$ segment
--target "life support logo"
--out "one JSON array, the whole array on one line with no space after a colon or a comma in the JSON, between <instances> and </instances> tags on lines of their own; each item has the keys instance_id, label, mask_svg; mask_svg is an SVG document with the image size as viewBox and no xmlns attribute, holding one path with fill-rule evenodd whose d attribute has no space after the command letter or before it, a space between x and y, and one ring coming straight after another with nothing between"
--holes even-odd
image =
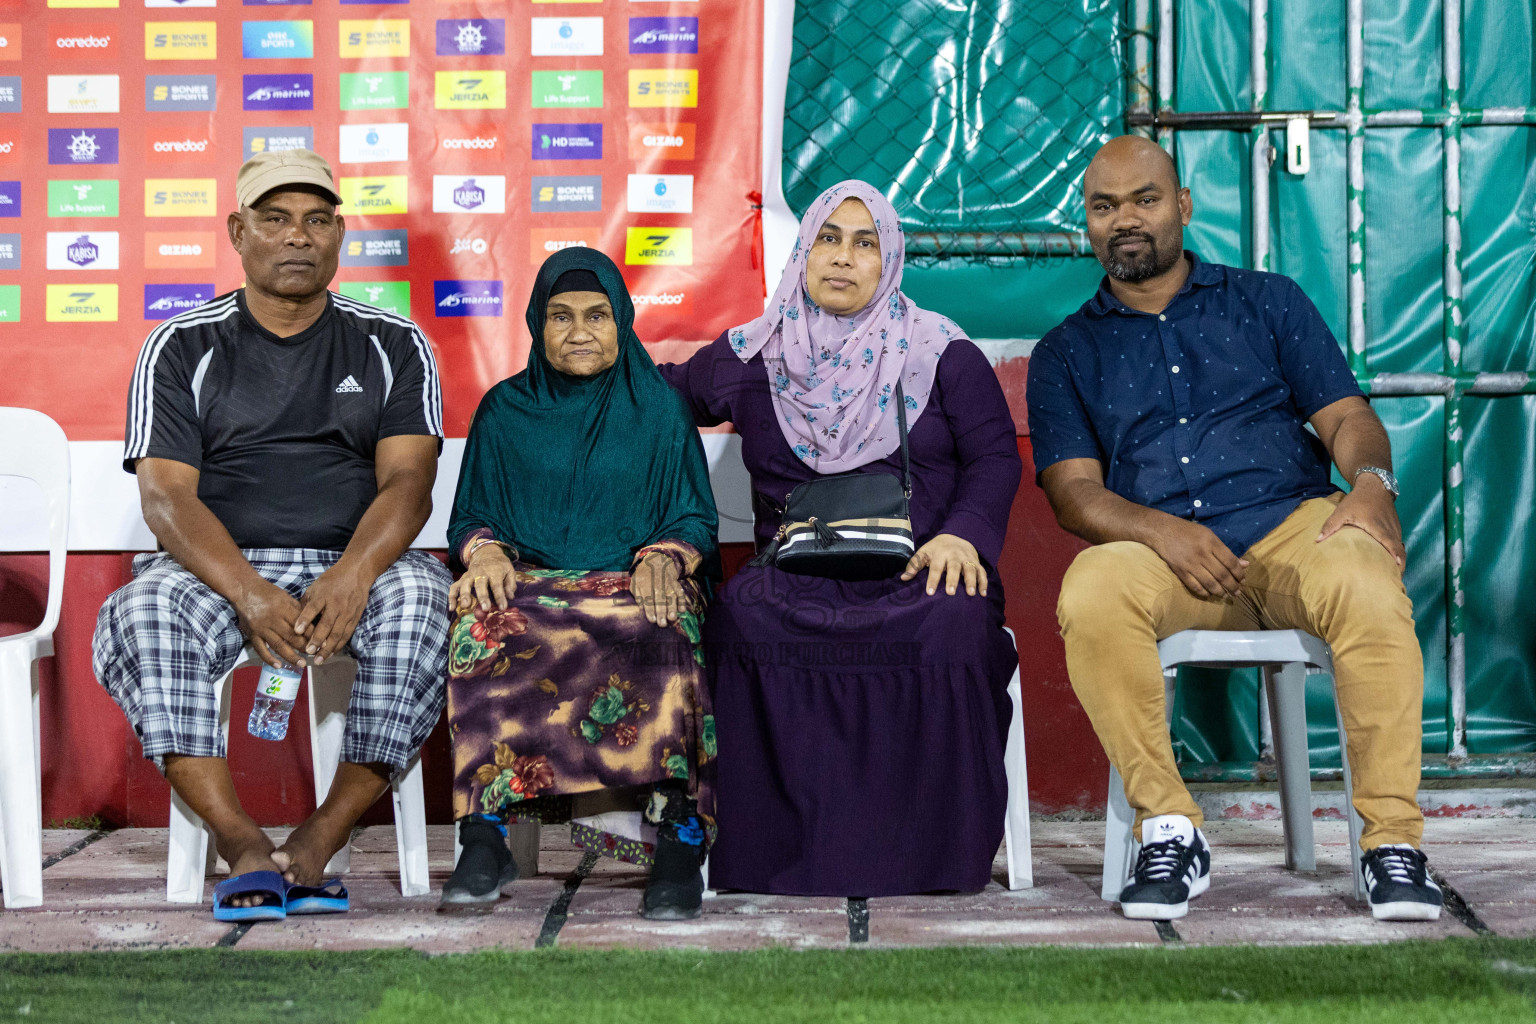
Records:
<instances>
[{"instance_id":1,"label":"life support logo","mask_svg":"<svg viewBox=\"0 0 1536 1024\"><path fill-rule=\"evenodd\" d=\"M637 161L656 160L693 160L695 153L696 127L692 124L641 123L631 126L629 152L630 158Z\"/></svg>"},{"instance_id":2,"label":"life support logo","mask_svg":"<svg viewBox=\"0 0 1536 1024\"><path fill-rule=\"evenodd\" d=\"M48 185L48 217L119 217L119 181L95 179L90 180L49 180Z\"/></svg>"},{"instance_id":3,"label":"life support logo","mask_svg":"<svg viewBox=\"0 0 1536 1024\"><path fill-rule=\"evenodd\" d=\"M216 178L179 178L175 179L146 179L144 185L146 217L190 217L213 216L218 212L216 206Z\"/></svg>"},{"instance_id":4,"label":"life support logo","mask_svg":"<svg viewBox=\"0 0 1536 1024\"><path fill-rule=\"evenodd\" d=\"M436 36L436 55L441 56L477 56L505 55L505 24L504 19L458 18L437 20L435 28Z\"/></svg>"},{"instance_id":5,"label":"life support logo","mask_svg":"<svg viewBox=\"0 0 1536 1024\"><path fill-rule=\"evenodd\" d=\"M147 112L215 111L217 94L216 75L150 75L146 77L145 102Z\"/></svg>"},{"instance_id":6,"label":"life support logo","mask_svg":"<svg viewBox=\"0 0 1536 1024\"><path fill-rule=\"evenodd\" d=\"M533 17L531 21L530 43L532 56L603 56L603 17L582 17L570 18L548 17Z\"/></svg>"},{"instance_id":7,"label":"life support logo","mask_svg":"<svg viewBox=\"0 0 1536 1024\"><path fill-rule=\"evenodd\" d=\"M629 53L636 54L698 53L698 17L635 17L629 19Z\"/></svg>"},{"instance_id":8,"label":"life support logo","mask_svg":"<svg viewBox=\"0 0 1536 1024\"><path fill-rule=\"evenodd\" d=\"M340 126L339 144L339 163L373 163L404 162L409 159L409 125L405 123L380 123L376 124L344 124Z\"/></svg>"},{"instance_id":9,"label":"life support logo","mask_svg":"<svg viewBox=\"0 0 1536 1024\"><path fill-rule=\"evenodd\" d=\"M410 53L410 34L411 22L406 19L382 19L373 21L357 20L341 20L340 25L340 57L345 58L390 57L408 57Z\"/></svg>"},{"instance_id":10,"label":"life support logo","mask_svg":"<svg viewBox=\"0 0 1536 1024\"><path fill-rule=\"evenodd\" d=\"M119 75L48 75L48 113L119 113Z\"/></svg>"},{"instance_id":11,"label":"life support logo","mask_svg":"<svg viewBox=\"0 0 1536 1024\"><path fill-rule=\"evenodd\" d=\"M339 189L346 212L364 215L385 215L404 214L408 212L406 175L359 178L340 178Z\"/></svg>"},{"instance_id":12,"label":"life support logo","mask_svg":"<svg viewBox=\"0 0 1536 1024\"><path fill-rule=\"evenodd\" d=\"M503 281L434 280L434 306L436 317L465 317L502 316L503 300Z\"/></svg>"},{"instance_id":13,"label":"life support logo","mask_svg":"<svg viewBox=\"0 0 1536 1024\"><path fill-rule=\"evenodd\" d=\"M147 232L144 237L144 266L154 269L201 269L214 268L217 242L214 232Z\"/></svg>"},{"instance_id":14,"label":"life support logo","mask_svg":"<svg viewBox=\"0 0 1536 1024\"><path fill-rule=\"evenodd\" d=\"M411 287L409 281L381 281L377 282L342 282L338 288L340 294L368 304L384 311L408 318L411 314Z\"/></svg>"},{"instance_id":15,"label":"life support logo","mask_svg":"<svg viewBox=\"0 0 1536 1024\"><path fill-rule=\"evenodd\" d=\"M531 107L538 109L545 108L570 109L597 108L603 107L603 71L532 71Z\"/></svg>"},{"instance_id":16,"label":"life support logo","mask_svg":"<svg viewBox=\"0 0 1536 1024\"><path fill-rule=\"evenodd\" d=\"M215 286L210 284L145 284L144 289L144 320L162 320L199 307L207 303L215 294Z\"/></svg>"},{"instance_id":17,"label":"life support logo","mask_svg":"<svg viewBox=\"0 0 1536 1024\"><path fill-rule=\"evenodd\" d=\"M78 129L48 129L48 163L53 164L115 164L119 162L119 147L118 128L82 128Z\"/></svg>"},{"instance_id":18,"label":"life support logo","mask_svg":"<svg viewBox=\"0 0 1536 1024\"><path fill-rule=\"evenodd\" d=\"M242 23L242 56L248 59L307 59L313 57L313 22L308 20L289 21L248 21Z\"/></svg>"},{"instance_id":19,"label":"life support logo","mask_svg":"<svg viewBox=\"0 0 1536 1024\"><path fill-rule=\"evenodd\" d=\"M693 175L658 175L630 174L628 178L628 199L627 208L629 212L656 213L693 213Z\"/></svg>"},{"instance_id":20,"label":"life support logo","mask_svg":"<svg viewBox=\"0 0 1536 1024\"><path fill-rule=\"evenodd\" d=\"M630 69L629 74L629 105L636 108L657 107L692 108L698 105L698 69Z\"/></svg>"},{"instance_id":21,"label":"life support logo","mask_svg":"<svg viewBox=\"0 0 1536 1024\"><path fill-rule=\"evenodd\" d=\"M0 23L0 61L20 61L22 57L22 42L21 25L16 23Z\"/></svg>"},{"instance_id":22,"label":"life support logo","mask_svg":"<svg viewBox=\"0 0 1536 1024\"><path fill-rule=\"evenodd\" d=\"M441 213L477 213L500 214L505 212L506 177L497 175L433 175L433 211Z\"/></svg>"},{"instance_id":23,"label":"life support logo","mask_svg":"<svg viewBox=\"0 0 1536 1024\"><path fill-rule=\"evenodd\" d=\"M409 77L407 72L374 72L342 73L340 77L340 110L353 110L405 109L409 102Z\"/></svg>"},{"instance_id":24,"label":"life support logo","mask_svg":"<svg viewBox=\"0 0 1536 1024\"><path fill-rule=\"evenodd\" d=\"M146 22L144 27L145 43L145 60L214 60L217 55L217 23L210 21L203 22L175 21L171 22Z\"/></svg>"},{"instance_id":25,"label":"life support logo","mask_svg":"<svg viewBox=\"0 0 1536 1024\"><path fill-rule=\"evenodd\" d=\"M49 322L112 322L118 320L118 285L108 284L84 287L62 284L48 284L45 293L46 310L45 319Z\"/></svg>"},{"instance_id":26,"label":"life support logo","mask_svg":"<svg viewBox=\"0 0 1536 1024\"><path fill-rule=\"evenodd\" d=\"M409 263L408 235L405 229L356 229L347 231L340 256L340 265L345 267L358 266L403 266Z\"/></svg>"},{"instance_id":27,"label":"life support logo","mask_svg":"<svg viewBox=\"0 0 1536 1024\"><path fill-rule=\"evenodd\" d=\"M505 71L477 70L473 71L439 71L435 73L435 105L437 109L506 109L506 75Z\"/></svg>"},{"instance_id":28,"label":"life support logo","mask_svg":"<svg viewBox=\"0 0 1536 1024\"><path fill-rule=\"evenodd\" d=\"M287 75L263 74L249 74L243 76L242 85L244 99L243 108L250 111L303 110L312 110L314 97L313 76L309 74Z\"/></svg>"},{"instance_id":29,"label":"life support logo","mask_svg":"<svg viewBox=\"0 0 1536 1024\"><path fill-rule=\"evenodd\" d=\"M532 136L531 155L533 160L556 160L601 159L603 152L601 123L536 123L531 126Z\"/></svg>"},{"instance_id":30,"label":"life support logo","mask_svg":"<svg viewBox=\"0 0 1536 1024\"><path fill-rule=\"evenodd\" d=\"M46 269L51 270L116 270L120 268L119 232L73 232L48 232L46 236Z\"/></svg>"},{"instance_id":31,"label":"life support logo","mask_svg":"<svg viewBox=\"0 0 1536 1024\"><path fill-rule=\"evenodd\" d=\"M693 265L692 241L692 228L631 227L627 229L625 261L627 265Z\"/></svg>"},{"instance_id":32,"label":"life support logo","mask_svg":"<svg viewBox=\"0 0 1536 1024\"><path fill-rule=\"evenodd\" d=\"M279 127L247 127L243 129L243 151L245 159L263 152L280 152L295 149L314 149L312 128L305 126L283 126Z\"/></svg>"},{"instance_id":33,"label":"life support logo","mask_svg":"<svg viewBox=\"0 0 1536 1024\"><path fill-rule=\"evenodd\" d=\"M118 54L118 26L108 23L84 23L80 24L49 25L47 50L53 57L65 59L81 56L116 58Z\"/></svg>"},{"instance_id":34,"label":"life support logo","mask_svg":"<svg viewBox=\"0 0 1536 1024\"><path fill-rule=\"evenodd\" d=\"M538 213L588 212L600 212L602 208L602 177L598 175L576 176L536 176L531 179L531 212Z\"/></svg>"}]
</instances>

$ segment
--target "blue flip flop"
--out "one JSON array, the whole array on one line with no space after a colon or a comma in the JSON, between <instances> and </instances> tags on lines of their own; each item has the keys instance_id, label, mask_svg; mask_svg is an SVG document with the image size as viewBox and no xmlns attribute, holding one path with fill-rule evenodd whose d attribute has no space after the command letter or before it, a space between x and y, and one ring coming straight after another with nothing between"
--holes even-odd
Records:
<instances>
[{"instance_id":1,"label":"blue flip flop","mask_svg":"<svg viewBox=\"0 0 1536 1024\"><path fill-rule=\"evenodd\" d=\"M350 908L348 892L338 876L316 887L293 885L287 886L286 903L288 916L347 912Z\"/></svg>"},{"instance_id":2,"label":"blue flip flop","mask_svg":"<svg viewBox=\"0 0 1536 1024\"><path fill-rule=\"evenodd\" d=\"M217 884L214 889L213 915L216 921L236 922L274 920L283 920L286 916L287 885L280 873L273 871L254 871L231 877ZM235 897L252 895L264 897L262 903L254 906L236 907L227 905L227 901Z\"/></svg>"}]
</instances>

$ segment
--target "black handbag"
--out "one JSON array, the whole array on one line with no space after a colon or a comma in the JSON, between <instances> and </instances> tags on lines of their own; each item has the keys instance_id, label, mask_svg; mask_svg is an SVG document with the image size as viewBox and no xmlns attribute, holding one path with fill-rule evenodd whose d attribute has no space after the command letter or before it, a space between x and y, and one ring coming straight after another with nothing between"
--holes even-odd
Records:
<instances>
[{"instance_id":1,"label":"black handbag","mask_svg":"<svg viewBox=\"0 0 1536 1024\"><path fill-rule=\"evenodd\" d=\"M855 471L819 477L800 484L790 492L781 511L781 521L773 540L748 564L756 566L774 565L785 572L850 581L888 579L901 573L915 551L909 507L912 490L904 396L899 382L894 396L897 403L902 471L901 481L885 473Z\"/></svg>"}]
</instances>

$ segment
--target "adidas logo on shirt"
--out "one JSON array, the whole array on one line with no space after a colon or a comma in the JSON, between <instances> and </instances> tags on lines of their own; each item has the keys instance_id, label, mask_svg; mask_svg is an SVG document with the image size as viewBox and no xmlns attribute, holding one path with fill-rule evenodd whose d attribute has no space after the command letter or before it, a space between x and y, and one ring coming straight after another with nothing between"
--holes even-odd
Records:
<instances>
[{"instance_id":1,"label":"adidas logo on shirt","mask_svg":"<svg viewBox=\"0 0 1536 1024\"><path fill-rule=\"evenodd\" d=\"M353 375L349 375L334 388L335 393L362 393L363 389L356 381Z\"/></svg>"}]
</instances>

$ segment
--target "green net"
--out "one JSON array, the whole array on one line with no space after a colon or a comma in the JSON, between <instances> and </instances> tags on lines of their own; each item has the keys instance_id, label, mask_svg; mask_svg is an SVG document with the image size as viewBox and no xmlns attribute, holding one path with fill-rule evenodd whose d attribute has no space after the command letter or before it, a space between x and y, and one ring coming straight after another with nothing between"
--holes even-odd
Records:
<instances>
[{"instance_id":1,"label":"green net","mask_svg":"<svg viewBox=\"0 0 1536 1024\"><path fill-rule=\"evenodd\" d=\"M932 0L891 4L855 0L804 0L796 5L793 54L785 105L783 174L785 195L791 208L801 213L825 187L845 178L862 178L886 192L900 213L912 255L981 257L1071 254L1084 251L1080 178L1096 147L1121 130L1125 109L1124 0Z\"/></svg>"}]
</instances>

